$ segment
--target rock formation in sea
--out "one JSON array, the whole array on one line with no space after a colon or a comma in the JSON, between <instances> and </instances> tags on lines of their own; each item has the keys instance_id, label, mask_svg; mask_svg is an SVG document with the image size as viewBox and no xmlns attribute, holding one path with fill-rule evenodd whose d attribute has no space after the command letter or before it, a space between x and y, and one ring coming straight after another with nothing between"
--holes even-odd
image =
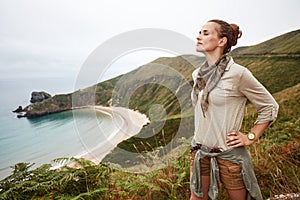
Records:
<instances>
[{"instance_id":1,"label":"rock formation in sea","mask_svg":"<svg viewBox=\"0 0 300 200\"><path fill-rule=\"evenodd\" d=\"M54 113L63 111L71 109L68 106L67 108L64 106L54 106L50 104L50 105L46 103L45 105L42 104L40 104L45 102L45 100L51 100L52 96L46 92L42 91L38 92L34 91L31 93L31 97L30 102L32 103L24 108L21 106L20 106L15 110L12 112L20 113L22 114L17 115L18 118L25 117L31 118L34 117L45 115L50 113ZM57 102L53 103L56 104L57 104ZM61 103L59 104L63 104L65 103ZM36 106L36 109L32 109L35 108ZM26 112L25 113L25 114L22 113Z\"/></svg>"},{"instance_id":2,"label":"rock formation in sea","mask_svg":"<svg viewBox=\"0 0 300 200\"><path fill-rule=\"evenodd\" d=\"M47 98L51 98L51 95L43 91L39 92L34 91L34 92L31 93L31 98L30 102L32 103L41 102L44 100L49 99Z\"/></svg>"},{"instance_id":3,"label":"rock formation in sea","mask_svg":"<svg viewBox=\"0 0 300 200\"><path fill-rule=\"evenodd\" d=\"M17 113L24 112L24 108L23 110L22 106L17 106L19 107L15 110L11 112L13 112Z\"/></svg>"}]
</instances>

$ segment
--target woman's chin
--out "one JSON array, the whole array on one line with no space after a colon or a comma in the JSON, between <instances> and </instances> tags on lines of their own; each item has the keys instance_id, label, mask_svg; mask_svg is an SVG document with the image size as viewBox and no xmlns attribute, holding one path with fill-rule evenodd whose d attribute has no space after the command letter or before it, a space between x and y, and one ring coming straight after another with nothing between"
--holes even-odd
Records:
<instances>
[{"instance_id":1,"label":"woman's chin","mask_svg":"<svg viewBox=\"0 0 300 200\"><path fill-rule=\"evenodd\" d=\"M197 53L198 52L203 53L204 51L204 49L198 46L196 48Z\"/></svg>"}]
</instances>

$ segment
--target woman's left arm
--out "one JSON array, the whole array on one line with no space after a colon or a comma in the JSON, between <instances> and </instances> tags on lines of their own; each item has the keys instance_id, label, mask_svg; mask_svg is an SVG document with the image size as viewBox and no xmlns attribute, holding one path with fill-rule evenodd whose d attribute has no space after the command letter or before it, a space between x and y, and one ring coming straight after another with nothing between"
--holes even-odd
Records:
<instances>
[{"instance_id":1,"label":"woman's left arm","mask_svg":"<svg viewBox=\"0 0 300 200\"><path fill-rule=\"evenodd\" d=\"M256 106L258 116L251 130L246 134L239 132L232 132L228 133L227 145L233 147L246 146L250 145L255 142L258 138L262 136L264 132L276 119L279 107L277 103L273 97L266 89L252 74L248 69L245 69L239 81L239 91Z\"/></svg>"}]
</instances>

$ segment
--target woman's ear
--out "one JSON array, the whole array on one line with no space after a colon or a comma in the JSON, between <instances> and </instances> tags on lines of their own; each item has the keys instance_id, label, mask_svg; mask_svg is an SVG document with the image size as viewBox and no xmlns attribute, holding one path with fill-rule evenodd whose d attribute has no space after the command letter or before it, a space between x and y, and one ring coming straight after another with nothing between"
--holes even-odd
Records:
<instances>
[{"instance_id":1,"label":"woman's ear","mask_svg":"<svg viewBox=\"0 0 300 200\"><path fill-rule=\"evenodd\" d=\"M227 37L222 37L224 38L220 38L219 42L219 46L225 46L227 43Z\"/></svg>"}]
</instances>

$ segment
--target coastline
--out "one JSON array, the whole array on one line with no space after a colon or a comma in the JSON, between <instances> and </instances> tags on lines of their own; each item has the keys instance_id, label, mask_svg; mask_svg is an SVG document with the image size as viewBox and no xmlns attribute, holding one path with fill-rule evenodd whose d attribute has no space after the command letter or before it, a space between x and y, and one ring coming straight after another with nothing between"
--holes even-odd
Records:
<instances>
[{"instance_id":1,"label":"coastline","mask_svg":"<svg viewBox=\"0 0 300 200\"><path fill-rule=\"evenodd\" d=\"M143 114L136 110L132 110L127 108L121 107L113 107L95 106L94 106L88 108L93 109L97 112L100 112L109 116L118 128L116 132L109 136L108 140L104 146L95 147L90 151L80 155L79 158L83 158L91 161L96 164L99 164L105 156L111 152L119 143L139 133L144 125L150 122L147 116ZM114 119L119 117L122 121L121 123Z\"/></svg>"}]
</instances>

